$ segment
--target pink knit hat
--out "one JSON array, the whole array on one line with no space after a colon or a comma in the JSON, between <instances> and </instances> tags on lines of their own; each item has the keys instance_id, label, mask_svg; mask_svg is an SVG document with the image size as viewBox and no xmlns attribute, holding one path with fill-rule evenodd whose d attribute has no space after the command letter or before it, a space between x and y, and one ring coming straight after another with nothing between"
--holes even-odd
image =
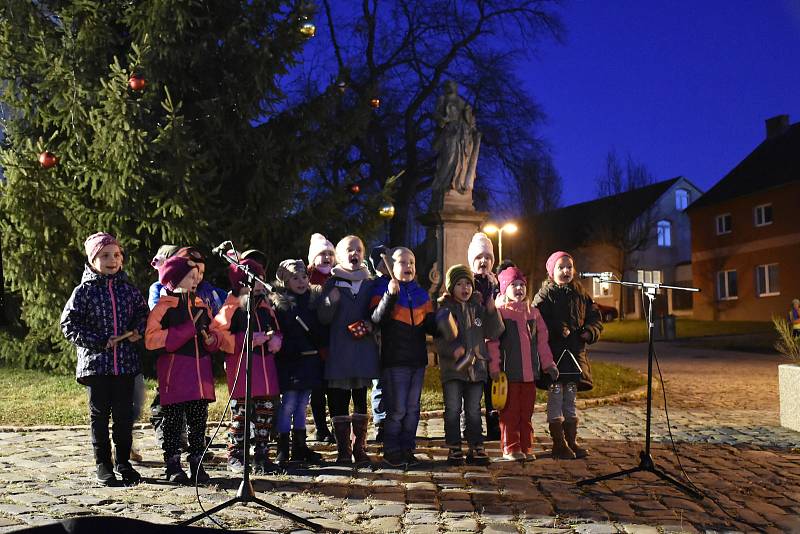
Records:
<instances>
[{"instance_id":1,"label":"pink knit hat","mask_svg":"<svg viewBox=\"0 0 800 534\"><path fill-rule=\"evenodd\" d=\"M169 290L173 291L188 274L196 267L196 263L188 258L175 255L164 261L159 268L159 282Z\"/></svg>"},{"instance_id":2,"label":"pink knit hat","mask_svg":"<svg viewBox=\"0 0 800 534\"><path fill-rule=\"evenodd\" d=\"M498 276L500 295L504 295L508 286L516 280L520 280L527 285L527 280L523 272L518 267L509 267L501 271Z\"/></svg>"},{"instance_id":3,"label":"pink knit hat","mask_svg":"<svg viewBox=\"0 0 800 534\"><path fill-rule=\"evenodd\" d=\"M85 252L89 263L93 261L102 248L110 244L120 245L114 236L108 233L102 232L98 232L88 237L84 243Z\"/></svg>"},{"instance_id":4,"label":"pink knit hat","mask_svg":"<svg viewBox=\"0 0 800 534\"><path fill-rule=\"evenodd\" d=\"M231 288L234 294L238 294L239 289L244 286L244 283L247 277L246 277L245 273L238 269L233 265L228 266L228 276ZM247 266L251 273L262 279L265 277L265 272L263 267L256 261L252 259L245 259L241 261L242 265Z\"/></svg>"},{"instance_id":5,"label":"pink knit hat","mask_svg":"<svg viewBox=\"0 0 800 534\"><path fill-rule=\"evenodd\" d=\"M554 278L553 273L557 263L560 258L565 256L570 258L574 260L570 254L564 251L556 251L550 255L546 262L546 266L547 274L552 278Z\"/></svg>"}]
</instances>

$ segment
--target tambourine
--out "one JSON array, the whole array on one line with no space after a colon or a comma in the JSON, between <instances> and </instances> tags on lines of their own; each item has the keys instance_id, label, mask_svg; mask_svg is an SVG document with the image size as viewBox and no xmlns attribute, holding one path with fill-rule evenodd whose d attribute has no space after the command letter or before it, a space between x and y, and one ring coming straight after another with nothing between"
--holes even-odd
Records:
<instances>
[{"instance_id":1,"label":"tambourine","mask_svg":"<svg viewBox=\"0 0 800 534\"><path fill-rule=\"evenodd\" d=\"M496 410L502 410L505 406L507 401L508 387L508 382L506 373L501 371L497 379L493 380L492 381L491 393L492 405Z\"/></svg>"},{"instance_id":2,"label":"tambourine","mask_svg":"<svg viewBox=\"0 0 800 534\"><path fill-rule=\"evenodd\" d=\"M355 322L348 325L347 327L350 333L354 339L361 339L365 337L369 332L366 321L360 320Z\"/></svg>"}]
</instances>

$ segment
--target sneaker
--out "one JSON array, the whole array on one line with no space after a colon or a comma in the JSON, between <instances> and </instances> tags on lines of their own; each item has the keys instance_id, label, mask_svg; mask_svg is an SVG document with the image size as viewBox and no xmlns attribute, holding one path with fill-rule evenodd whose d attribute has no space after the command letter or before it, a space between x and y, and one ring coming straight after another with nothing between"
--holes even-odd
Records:
<instances>
[{"instance_id":1,"label":"sneaker","mask_svg":"<svg viewBox=\"0 0 800 534\"><path fill-rule=\"evenodd\" d=\"M109 487L120 487L120 481L116 477L110 463L100 463L96 465L96 478L99 483Z\"/></svg>"},{"instance_id":2,"label":"sneaker","mask_svg":"<svg viewBox=\"0 0 800 534\"><path fill-rule=\"evenodd\" d=\"M241 459L237 457L229 457L227 461L227 467L228 471L236 474L240 474L244 472L244 467L243 463Z\"/></svg>"},{"instance_id":3,"label":"sneaker","mask_svg":"<svg viewBox=\"0 0 800 534\"><path fill-rule=\"evenodd\" d=\"M525 454L518 451L510 453L503 453L503 459L509 461L523 461L527 459Z\"/></svg>"},{"instance_id":4,"label":"sneaker","mask_svg":"<svg viewBox=\"0 0 800 534\"><path fill-rule=\"evenodd\" d=\"M467 455L466 462L471 465L487 465L490 463L488 454L486 452L483 446L474 446L476 447L471 447Z\"/></svg>"},{"instance_id":5,"label":"sneaker","mask_svg":"<svg viewBox=\"0 0 800 534\"><path fill-rule=\"evenodd\" d=\"M460 447L458 448L451 448L448 453L447 462L449 465L456 466L463 466L465 461L463 452Z\"/></svg>"},{"instance_id":6,"label":"sneaker","mask_svg":"<svg viewBox=\"0 0 800 534\"><path fill-rule=\"evenodd\" d=\"M400 451L384 451L383 458L383 463L387 465L392 468L399 468L405 466L406 460L404 454Z\"/></svg>"},{"instance_id":7,"label":"sneaker","mask_svg":"<svg viewBox=\"0 0 800 534\"><path fill-rule=\"evenodd\" d=\"M536 460L536 455L532 452L528 452L530 453L525 453L525 460L528 461L532 461Z\"/></svg>"},{"instance_id":8,"label":"sneaker","mask_svg":"<svg viewBox=\"0 0 800 534\"><path fill-rule=\"evenodd\" d=\"M120 463L115 466L114 472L120 476L124 485L128 486L138 484L141 480L141 475L133 468L129 462L123 462L125 463Z\"/></svg>"}]
</instances>

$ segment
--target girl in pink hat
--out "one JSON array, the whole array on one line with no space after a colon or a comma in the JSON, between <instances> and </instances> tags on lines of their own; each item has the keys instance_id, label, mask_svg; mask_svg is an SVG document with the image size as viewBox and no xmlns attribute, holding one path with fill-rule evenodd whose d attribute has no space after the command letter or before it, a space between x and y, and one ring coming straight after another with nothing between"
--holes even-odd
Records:
<instances>
[{"instance_id":1,"label":"girl in pink hat","mask_svg":"<svg viewBox=\"0 0 800 534\"><path fill-rule=\"evenodd\" d=\"M547 414L550 432L553 440L552 457L559 459L573 459L587 456L588 452L577 444L578 415L575 402L577 391L587 391L593 388L590 363L586 346L597 341L602 330L601 318L597 307L575 276L575 267L573 258L568 252L558 251L550 255L546 263L548 276L532 302L540 312L547 326L550 348L559 372L558 378L554 380L546 374L536 382L537 387L548 387Z\"/></svg>"}]
</instances>

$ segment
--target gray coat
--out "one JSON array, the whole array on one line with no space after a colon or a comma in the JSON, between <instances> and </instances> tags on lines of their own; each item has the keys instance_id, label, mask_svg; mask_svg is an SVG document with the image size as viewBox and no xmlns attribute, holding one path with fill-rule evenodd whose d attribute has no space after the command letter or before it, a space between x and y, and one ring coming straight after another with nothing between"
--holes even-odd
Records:
<instances>
[{"instance_id":1,"label":"gray coat","mask_svg":"<svg viewBox=\"0 0 800 534\"><path fill-rule=\"evenodd\" d=\"M441 373L441 381L458 380L469 382L485 382L489 379L488 367L489 353L486 343L486 339L497 339L504 330L504 324L499 312L489 313L486 307L481 303L479 294L474 294L472 298L463 305L447 294L439 300L440 308L445 308L449 310L455 319L458 326L458 335L456 339L449 342L440 337L435 339ZM468 354L474 355L474 362L459 371L455 367L454 351L460 346L464 346Z\"/></svg>"},{"instance_id":2,"label":"gray coat","mask_svg":"<svg viewBox=\"0 0 800 534\"><path fill-rule=\"evenodd\" d=\"M322 324L329 325L330 336L329 354L325 364L325 380L337 380L353 378L378 378L380 374L380 364L378 350L374 335L370 334L358 340L353 337L347 326L359 320L370 322L369 306L375 280L363 280L358 293L354 295L348 286L350 282L333 276L325 284L323 291L323 298L318 307L318 316ZM340 298L333 304L328 296L333 287L338 287Z\"/></svg>"}]
</instances>

